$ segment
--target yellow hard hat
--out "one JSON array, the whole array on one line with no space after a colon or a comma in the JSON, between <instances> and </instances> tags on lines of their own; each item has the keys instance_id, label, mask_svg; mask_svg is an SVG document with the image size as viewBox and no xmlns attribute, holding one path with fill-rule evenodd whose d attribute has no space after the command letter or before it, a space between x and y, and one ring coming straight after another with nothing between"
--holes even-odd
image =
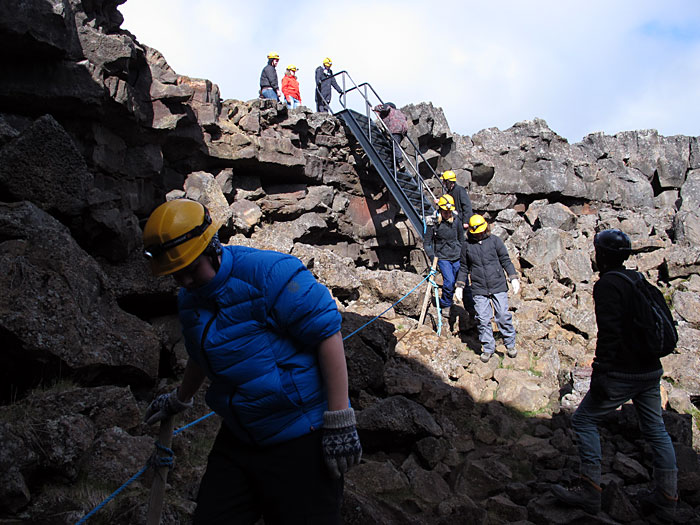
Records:
<instances>
[{"instance_id":1,"label":"yellow hard hat","mask_svg":"<svg viewBox=\"0 0 700 525\"><path fill-rule=\"evenodd\" d=\"M443 210L450 211L455 209L453 196L446 194L441 196L438 202L438 207Z\"/></svg>"},{"instance_id":2,"label":"yellow hard hat","mask_svg":"<svg viewBox=\"0 0 700 525\"><path fill-rule=\"evenodd\" d=\"M447 181L456 181L456 176L454 172L450 170L448 170L443 172L440 178Z\"/></svg>"},{"instance_id":3,"label":"yellow hard hat","mask_svg":"<svg viewBox=\"0 0 700 525\"><path fill-rule=\"evenodd\" d=\"M469 232L475 234L484 232L488 226L487 222L484 217L478 214L473 214L469 220Z\"/></svg>"},{"instance_id":4,"label":"yellow hard hat","mask_svg":"<svg viewBox=\"0 0 700 525\"><path fill-rule=\"evenodd\" d=\"M294 65L290 65L292 64L288 65L286 69L289 70L296 72L299 69Z\"/></svg>"},{"instance_id":5,"label":"yellow hard hat","mask_svg":"<svg viewBox=\"0 0 700 525\"><path fill-rule=\"evenodd\" d=\"M268 59L278 59L280 58L278 54L274 52L270 52L267 56Z\"/></svg>"},{"instance_id":6,"label":"yellow hard hat","mask_svg":"<svg viewBox=\"0 0 700 525\"><path fill-rule=\"evenodd\" d=\"M323 65L329 67L332 65L332 61L329 57L325 57L323 61Z\"/></svg>"},{"instance_id":7,"label":"yellow hard hat","mask_svg":"<svg viewBox=\"0 0 700 525\"><path fill-rule=\"evenodd\" d=\"M207 209L198 202L185 199L178 199L162 203L152 212L143 230L144 255L149 259L153 275L159 276L171 274L187 266L203 253L218 230L219 225L213 222Z\"/></svg>"}]
</instances>

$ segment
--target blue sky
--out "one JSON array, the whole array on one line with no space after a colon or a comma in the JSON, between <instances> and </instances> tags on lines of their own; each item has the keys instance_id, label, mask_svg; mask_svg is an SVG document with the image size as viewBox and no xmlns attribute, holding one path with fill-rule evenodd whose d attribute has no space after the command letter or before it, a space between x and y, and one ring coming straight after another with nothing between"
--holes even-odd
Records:
<instances>
[{"instance_id":1,"label":"blue sky","mask_svg":"<svg viewBox=\"0 0 700 525\"><path fill-rule=\"evenodd\" d=\"M332 57L334 71L347 70L357 82L370 82L383 98L399 105L429 101L443 109L452 131L468 136L488 127L508 128L518 121L545 118L551 129L574 143L589 133L601 131L611 135L621 131L654 128L664 135L700 135L700 1L690 0L524 1L367 1L343 2L311 1L254 3L235 0L129 0L119 8L126 19L121 27L132 32L141 43L158 49L178 74L209 79L219 85L223 97L249 100L256 97L260 72L270 51L280 53L279 77L290 62L297 66L303 102L313 108L313 72L325 56Z\"/></svg>"}]
</instances>

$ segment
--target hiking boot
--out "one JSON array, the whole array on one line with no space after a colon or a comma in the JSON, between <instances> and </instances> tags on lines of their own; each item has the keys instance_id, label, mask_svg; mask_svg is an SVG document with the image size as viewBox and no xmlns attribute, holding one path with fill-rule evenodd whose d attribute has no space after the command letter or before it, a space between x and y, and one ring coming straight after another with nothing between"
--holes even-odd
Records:
<instances>
[{"instance_id":1,"label":"hiking boot","mask_svg":"<svg viewBox=\"0 0 700 525\"><path fill-rule=\"evenodd\" d=\"M582 476L576 485L570 489L566 489L559 485L552 486L552 492L556 499L567 505L579 508L590 514L597 514L601 509L601 500L602 488L587 478Z\"/></svg>"},{"instance_id":2,"label":"hiking boot","mask_svg":"<svg viewBox=\"0 0 700 525\"><path fill-rule=\"evenodd\" d=\"M674 522L674 519L678 498L669 496L662 490L657 487L656 489L642 492L638 495L638 500L642 511L645 515L654 514L661 522L668 523Z\"/></svg>"},{"instance_id":3,"label":"hiking boot","mask_svg":"<svg viewBox=\"0 0 700 525\"><path fill-rule=\"evenodd\" d=\"M490 359L493 354L493 352L491 353L482 352L480 356L481 361L485 363L487 363Z\"/></svg>"},{"instance_id":4,"label":"hiking boot","mask_svg":"<svg viewBox=\"0 0 700 525\"><path fill-rule=\"evenodd\" d=\"M506 348L507 357L514 358L517 356L517 349L514 347L510 347L512 348Z\"/></svg>"}]
</instances>

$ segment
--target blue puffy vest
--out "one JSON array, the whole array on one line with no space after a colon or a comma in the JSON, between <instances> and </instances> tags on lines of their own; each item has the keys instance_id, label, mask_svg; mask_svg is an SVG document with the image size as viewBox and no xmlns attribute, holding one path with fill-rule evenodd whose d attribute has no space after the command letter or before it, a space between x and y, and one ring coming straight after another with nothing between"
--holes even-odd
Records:
<instances>
[{"instance_id":1,"label":"blue puffy vest","mask_svg":"<svg viewBox=\"0 0 700 525\"><path fill-rule=\"evenodd\" d=\"M327 408L327 397L317 361L317 348L320 342L339 331L341 326L341 316L327 288L319 283L297 258L276 252L237 246L226 246L223 251L221 265L215 277L202 287L195 290L181 290L178 299L180 318L188 354L205 372L211 381L206 397L207 404L220 415L237 438L252 444L267 445L286 441L306 434L322 426L323 413Z\"/></svg>"}]
</instances>

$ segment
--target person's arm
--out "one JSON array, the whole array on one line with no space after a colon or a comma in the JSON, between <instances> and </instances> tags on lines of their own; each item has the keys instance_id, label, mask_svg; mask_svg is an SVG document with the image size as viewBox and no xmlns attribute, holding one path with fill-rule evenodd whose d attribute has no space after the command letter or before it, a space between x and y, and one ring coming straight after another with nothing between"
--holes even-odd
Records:
<instances>
[{"instance_id":1,"label":"person's arm","mask_svg":"<svg viewBox=\"0 0 700 525\"><path fill-rule=\"evenodd\" d=\"M343 410L349 407L348 388L348 376L342 337L341 332L337 332L320 343L318 350L318 357L320 372L327 390L328 396L328 410L331 411Z\"/></svg>"},{"instance_id":2,"label":"person's arm","mask_svg":"<svg viewBox=\"0 0 700 525\"><path fill-rule=\"evenodd\" d=\"M506 247L502 240L496 236L495 241L496 252L499 260L502 267L505 271L508 276L509 280L516 279L518 278L515 268L510 258Z\"/></svg>"},{"instance_id":3,"label":"person's arm","mask_svg":"<svg viewBox=\"0 0 700 525\"><path fill-rule=\"evenodd\" d=\"M206 377L205 373L197 363L190 358L188 359L181 384L177 391L178 399L181 401L186 402L190 400L202 385Z\"/></svg>"},{"instance_id":4,"label":"person's arm","mask_svg":"<svg viewBox=\"0 0 700 525\"><path fill-rule=\"evenodd\" d=\"M331 77L331 84L336 90L339 94L342 94L343 92L339 85L338 84L335 77Z\"/></svg>"},{"instance_id":5,"label":"person's arm","mask_svg":"<svg viewBox=\"0 0 700 525\"><path fill-rule=\"evenodd\" d=\"M462 211L462 216L464 223L468 225L468 222L471 217L473 213L471 201L466 188L462 187L461 203Z\"/></svg>"}]
</instances>

